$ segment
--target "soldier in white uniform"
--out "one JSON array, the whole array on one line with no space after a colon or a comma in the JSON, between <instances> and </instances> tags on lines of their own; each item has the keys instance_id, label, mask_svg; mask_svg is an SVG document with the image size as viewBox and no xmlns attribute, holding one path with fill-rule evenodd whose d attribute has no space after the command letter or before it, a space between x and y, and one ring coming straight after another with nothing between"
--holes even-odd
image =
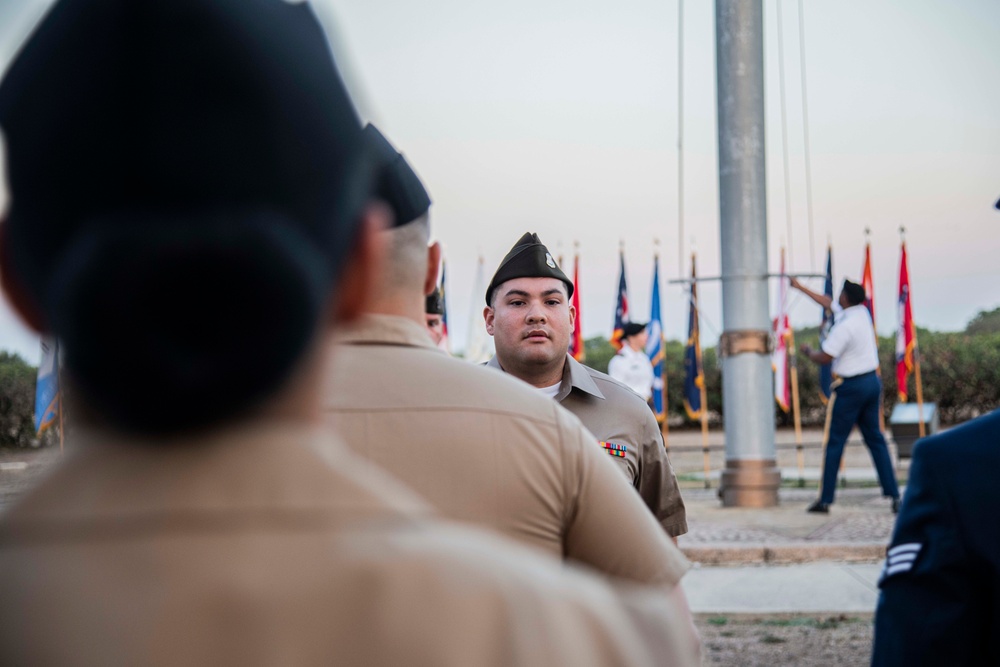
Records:
<instances>
[{"instance_id":1,"label":"soldier in white uniform","mask_svg":"<svg viewBox=\"0 0 1000 667\"><path fill-rule=\"evenodd\" d=\"M654 377L652 365L645 351L648 336L647 325L635 322L631 322L624 325L621 350L608 363L608 375L626 385L647 402L652 399L652 385Z\"/></svg>"}]
</instances>

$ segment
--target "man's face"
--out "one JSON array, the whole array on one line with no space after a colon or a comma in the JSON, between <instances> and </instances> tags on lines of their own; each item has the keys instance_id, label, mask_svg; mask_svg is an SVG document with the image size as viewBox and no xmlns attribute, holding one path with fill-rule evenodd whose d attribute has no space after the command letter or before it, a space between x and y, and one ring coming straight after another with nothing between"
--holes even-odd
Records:
<instances>
[{"instance_id":1,"label":"man's face","mask_svg":"<svg viewBox=\"0 0 1000 667\"><path fill-rule=\"evenodd\" d=\"M851 306L850 302L845 292L841 291L838 302L842 309L846 309Z\"/></svg>"},{"instance_id":2,"label":"man's face","mask_svg":"<svg viewBox=\"0 0 1000 667\"><path fill-rule=\"evenodd\" d=\"M426 327L435 345L440 344L443 337L443 325L442 316L438 314L429 314L425 314L426 322Z\"/></svg>"},{"instance_id":3,"label":"man's face","mask_svg":"<svg viewBox=\"0 0 1000 667\"><path fill-rule=\"evenodd\" d=\"M492 306L484 310L487 331L494 337L497 356L503 367L514 374L521 367L554 367L565 362L576 314L569 302L566 285L557 278L517 278L502 283L496 290Z\"/></svg>"}]
</instances>

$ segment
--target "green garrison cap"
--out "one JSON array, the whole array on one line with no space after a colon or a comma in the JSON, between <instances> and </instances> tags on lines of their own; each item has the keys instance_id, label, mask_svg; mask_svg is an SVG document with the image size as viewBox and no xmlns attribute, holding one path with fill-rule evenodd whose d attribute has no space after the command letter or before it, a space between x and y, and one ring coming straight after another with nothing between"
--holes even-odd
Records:
<instances>
[{"instance_id":1,"label":"green garrison cap","mask_svg":"<svg viewBox=\"0 0 1000 667\"><path fill-rule=\"evenodd\" d=\"M485 296L486 304L490 306L490 298L495 288L507 281L515 278L530 277L547 277L556 278L564 282L567 287L567 294L571 297L574 291L573 283L560 268L551 254L535 233L525 233L503 259L487 288Z\"/></svg>"},{"instance_id":2,"label":"green garrison cap","mask_svg":"<svg viewBox=\"0 0 1000 667\"><path fill-rule=\"evenodd\" d=\"M419 178L401 153L399 153L375 126L369 123L364 130L365 139L378 157L378 176L376 186L376 195L390 205L395 215L394 227L404 226L416 220L428 212L431 203L431 199Z\"/></svg>"}]
</instances>

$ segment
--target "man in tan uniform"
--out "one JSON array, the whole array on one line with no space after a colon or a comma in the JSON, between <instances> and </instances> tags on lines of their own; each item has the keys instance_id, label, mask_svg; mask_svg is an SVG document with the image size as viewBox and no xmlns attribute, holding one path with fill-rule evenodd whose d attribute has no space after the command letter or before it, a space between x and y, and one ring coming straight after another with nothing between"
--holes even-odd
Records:
<instances>
[{"instance_id":1,"label":"man in tan uniform","mask_svg":"<svg viewBox=\"0 0 1000 667\"><path fill-rule=\"evenodd\" d=\"M569 341L576 313L570 302L573 286L536 235L526 233L504 258L487 289L484 315L488 333L494 337L497 352L487 365L504 371L527 382L555 400L575 415L596 436L605 452L616 462L668 535L675 537L687 532L685 508L655 418L645 402L626 386L605 374L581 364L568 355Z\"/></svg>"},{"instance_id":2,"label":"man in tan uniform","mask_svg":"<svg viewBox=\"0 0 1000 667\"><path fill-rule=\"evenodd\" d=\"M504 374L451 358L436 349L422 325L424 297L436 284L440 245L429 245L428 195L410 166L372 125L365 131L386 157L380 195L393 207L397 226L385 233L392 269L367 308L368 314L339 337L323 397L328 417L356 453L401 479L449 517L494 528L517 540L621 578L672 588L689 566L683 556L666 537L577 419L553 402L539 400L531 389Z\"/></svg>"},{"instance_id":3,"label":"man in tan uniform","mask_svg":"<svg viewBox=\"0 0 1000 667\"><path fill-rule=\"evenodd\" d=\"M368 470L322 426L320 391L332 327L357 318L378 264L379 228L390 220L384 205L370 203L370 172L359 122L339 79L318 23L307 6L269 0L61 0L51 9L0 84L0 125L5 135L12 206L0 229L0 273L5 291L31 325L61 339L67 357L64 371L81 403L68 453L51 475L0 518L0 664L85 665L539 665L696 664L682 616L661 590L616 591L603 579L565 568L499 537L447 525L431 517L427 506L380 471Z\"/></svg>"}]
</instances>

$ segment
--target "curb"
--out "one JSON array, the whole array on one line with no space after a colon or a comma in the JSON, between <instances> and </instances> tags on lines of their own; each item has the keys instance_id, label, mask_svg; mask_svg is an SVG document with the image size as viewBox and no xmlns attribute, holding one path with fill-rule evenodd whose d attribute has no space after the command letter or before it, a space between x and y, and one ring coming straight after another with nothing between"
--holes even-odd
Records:
<instances>
[{"instance_id":1,"label":"curb","mask_svg":"<svg viewBox=\"0 0 1000 667\"><path fill-rule=\"evenodd\" d=\"M709 546L684 546L680 549L690 561L703 565L753 565L798 564L819 561L835 561L859 563L877 563L884 559L888 545L884 542L860 543L791 544L787 545L742 543L720 543Z\"/></svg>"}]
</instances>

